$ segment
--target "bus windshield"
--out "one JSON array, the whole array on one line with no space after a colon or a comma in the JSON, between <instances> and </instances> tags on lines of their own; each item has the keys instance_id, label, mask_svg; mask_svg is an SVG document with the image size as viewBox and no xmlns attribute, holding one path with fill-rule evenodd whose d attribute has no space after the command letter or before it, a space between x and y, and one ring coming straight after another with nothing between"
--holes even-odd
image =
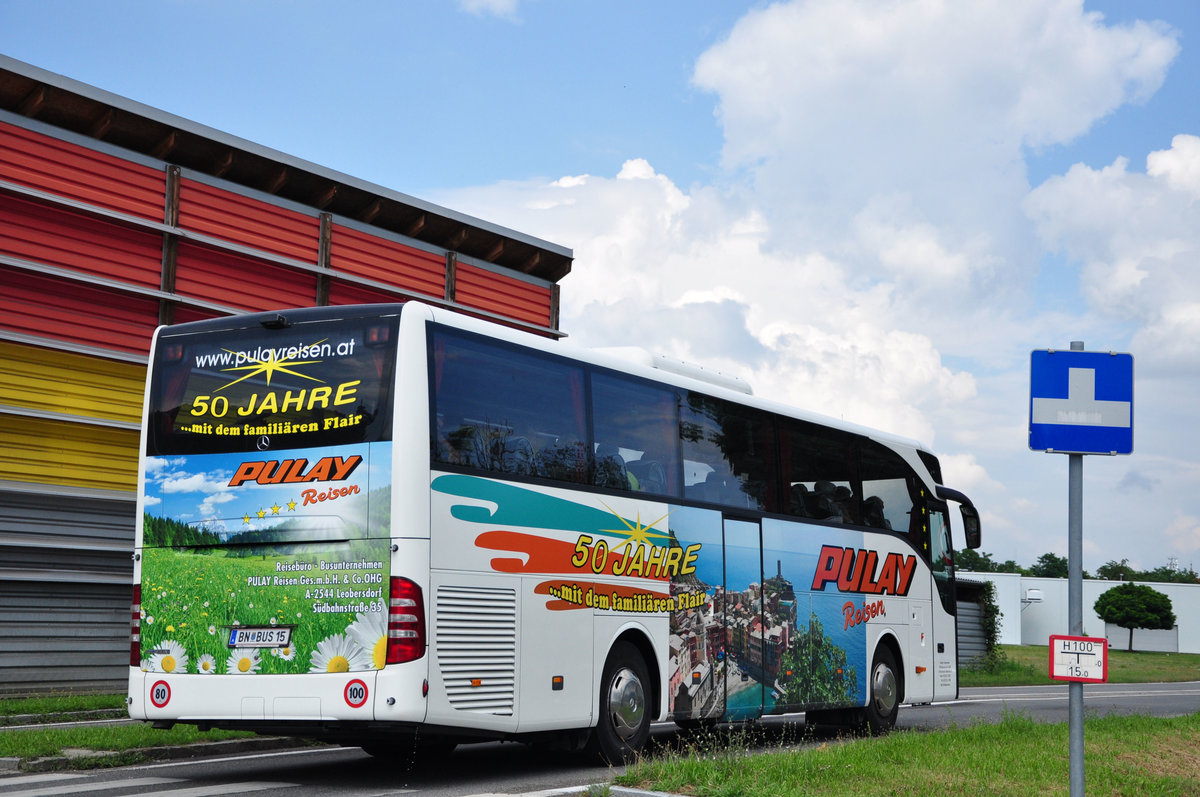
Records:
<instances>
[{"instance_id":1,"label":"bus windshield","mask_svg":"<svg viewBox=\"0 0 1200 797\"><path fill-rule=\"evenodd\" d=\"M382 441L391 437L390 407L395 353L395 318L360 320L340 318L305 322L271 329L257 323L240 328L225 326L209 331L163 331L156 349L148 419L147 455L222 453Z\"/></svg>"}]
</instances>

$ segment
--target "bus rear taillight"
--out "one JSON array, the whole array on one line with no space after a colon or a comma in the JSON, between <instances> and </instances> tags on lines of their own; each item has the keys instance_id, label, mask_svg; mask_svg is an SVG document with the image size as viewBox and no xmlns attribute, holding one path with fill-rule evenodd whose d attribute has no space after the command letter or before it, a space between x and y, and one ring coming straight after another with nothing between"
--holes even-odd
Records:
<instances>
[{"instance_id":1,"label":"bus rear taillight","mask_svg":"<svg viewBox=\"0 0 1200 797\"><path fill-rule=\"evenodd\" d=\"M390 599L388 621L387 664L408 662L421 658L424 654L426 640L422 591L416 583L404 578L392 577L390 581Z\"/></svg>"},{"instance_id":2,"label":"bus rear taillight","mask_svg":"<svg viewBox=\"0 0 1200 797\"><path fill-rule=\"evenodd\" d=\"M141 611L141 591L140 584L134 584L132 589L131 608L130 641L130 667L141 667L141 646L140 633Z\"/></svg>"}]
</instances>

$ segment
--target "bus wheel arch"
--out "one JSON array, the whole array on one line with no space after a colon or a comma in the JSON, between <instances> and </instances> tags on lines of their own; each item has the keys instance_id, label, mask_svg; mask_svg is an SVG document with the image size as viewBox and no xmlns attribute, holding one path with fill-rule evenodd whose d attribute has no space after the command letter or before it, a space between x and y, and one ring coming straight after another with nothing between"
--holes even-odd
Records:
<instances>
[{"instance_id":1,"label":"bus wheel arch","mask_svg":"<svg viewBox=\"0 0 1200 797\"><path fill-rule=\"evenodd\" d=\"M649 737L650 722L658 713L660 687L658 683L657 664L647 638L635 632L625 632L612 644L607 655L600 680L597 704L597 722L590 735L587 749L610 764L621 764L629 761L638 753Z\"/></svg>"}]
</instances>

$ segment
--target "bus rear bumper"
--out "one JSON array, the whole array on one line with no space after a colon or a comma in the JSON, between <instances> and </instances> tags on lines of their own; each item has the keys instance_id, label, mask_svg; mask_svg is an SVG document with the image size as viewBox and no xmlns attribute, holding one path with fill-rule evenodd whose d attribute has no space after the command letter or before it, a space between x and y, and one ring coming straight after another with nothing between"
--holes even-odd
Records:
<instances>
[{"instance_id":1,"label":"bus rear bumper","mask_svg":"<svg viewBox=\"0 0 1200 797\"><path fill-rule=\"evenodd\" d=\"M378 720L389 723L418 724L426 717L425 668L422 661L418 666L394 665L385 670L341 673L224 675L168 674L129 669L129 716L164 726L179 723L194 724L200 727L242 728L262 732L278 732L272 728L287 728L286 735L316 735L301 730L331 723L370 723Z\"/></svg>"}]
</instances>

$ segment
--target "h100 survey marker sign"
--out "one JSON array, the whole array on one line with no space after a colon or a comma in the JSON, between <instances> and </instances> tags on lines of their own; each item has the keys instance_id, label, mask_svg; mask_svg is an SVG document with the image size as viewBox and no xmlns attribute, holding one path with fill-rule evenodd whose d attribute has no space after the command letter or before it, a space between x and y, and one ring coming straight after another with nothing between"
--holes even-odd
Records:
<instances>
[{"instance_id":1,"label":"h100 survey marker sign","mask_svg":"<svg viewBox=\"0 0 1200 797\"><path fill-rule=\"evenodd\" d=\"M1107 682L1107 639L1064 635L1050 635L1049 640L1049 678L1057 680L1097 683Z\"/></svg>"}]
</instances>

